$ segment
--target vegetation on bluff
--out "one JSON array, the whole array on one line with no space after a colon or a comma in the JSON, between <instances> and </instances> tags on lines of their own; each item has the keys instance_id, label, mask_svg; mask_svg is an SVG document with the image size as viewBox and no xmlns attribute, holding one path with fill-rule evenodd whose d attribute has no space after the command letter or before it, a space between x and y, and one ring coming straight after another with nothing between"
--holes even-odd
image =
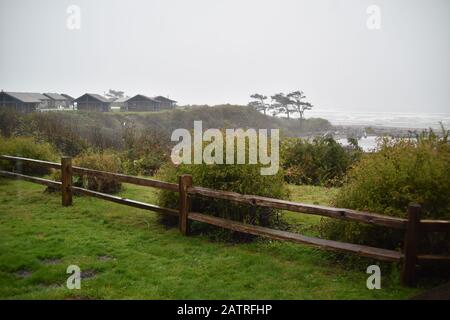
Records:
<instances>
[{"instance_id":1,"label":"vegetation on bluff","mask_svg":"<svg viewBox=\"0 0 450 320\"><path fill-rule=\"evenodd\" d=\"M128 150L126 138L132 130L136 136L148 130L156 132L166 141L170 141L170 137L173 130L180 128L192 129L194 120L202 120L204 129L213 128L244 128L266 129L279 128L283 136L295 136L317 132L323 132L328 130L333 126L326 120L317 118L305 119L300 132L296 120L289 120L263 115L252 107L227 105L213 107L203 106L196 107L192 106L182 110L141 113L124 113L120 112L104 113L56 112L21 114L16 114L5 111L0 111L0 132L4 137L27 135L31 135L51 143L63 154L74 156L90 148L97 150L113 149L118 150Z\"/></svg>"},{"instance_id":2,"label":"vegetation on bluff","mask_svg":"<svg viewBox=\"0 0 450 320\"><path fill-rule=\"evenodd\" d=\"M285 179L288 183L308 185L337 186L341 186L348 169L359 160L362 153L361 149L355 144L349 147L344 147L329 137L318 137L310 140L295 138L287 138L282 141L281 148L281 161L284 172Z\"/></svg>"},{"instance_id":3,"label":"vegetation on bluff","mask_svg":"<svg viewBox=\"0 0 450 320\"><path fill-rule=\"evenodd\" d=\"M415 139L382 139L379 144L379 152L364 155L361 160L349 171L348 180L340 190L333 204L336 206L379 213L386 215L406 218L407 206L412 202L420 204L422 208L421 219L441 219L450 220L450 147L448 137L448 132L444 132L440 138L432 131L420 135ZM330 238L357 243L396 249L400 247L403 240L403 232L370 225L332 220L325 220L323 227L323 235ZM446 233L429 233L427 237L422 237L421 249L425 252L450 252L450 235Z\"/></svg>"},{"instance_id":4,"label":"vegetation on bluff","mask_svg":"<svg viewBox=\"0 0 450 320\"><path fill-rule=\"evenodd\" d=\"M60 154L73 155L75 164L89 168L135 175L154 175L163 166L165 167L157 176L168 181L175 181L179 174L188 173L193 175L195 184L217 189L280 198L286 198L285 182L301 185L342 186L333 205L343 207L380 213L404 218L409 202L417 202L423 206L423 218L450 219L450 151L447 131L438 136L433 132L423 134L414 139L381 140L379 151L364 155L356 145L344 148L330 138L317 138L313 140L294 138L283 138L281 148L281 161L282 169L276 176L264 177L259 174L259 167L254 165L181 165L176 167L168 163L171 147L169 136L172 128L180 127L191 128L194 120L202 119L204 128L227 125L231 127L254 128L262 127L273 128L282 123L284 132L290 132L290 122L266 116L251 108L243 107L224 106L213 108L205 107L149 114L117 114L53 113L22 115L8 114L0 118L3 136L0 140L0 153L51 161L58 161ZM403 239L402 233L368 225L324 219L321 229L322 237L388 248L399 248ZM286 227L277 212L236 206L227 202L208 199L194 199L195 210L235 220L267 226ZM74 183L91 189L109 193L120 192L121 185L113 181L90 180L83 176ZM450 243L448 235L430 235L421 245L429 251L447 251ZM36 167L25 165L19 166L1 160L0 165L2 169L19 171L32 174L47 174ZM176 208L177 200L174 194L168 192L160 194L160 204ZM317 121L326 127L322 120L308 120L304 123Z\"/></svg>"}]
</instances>

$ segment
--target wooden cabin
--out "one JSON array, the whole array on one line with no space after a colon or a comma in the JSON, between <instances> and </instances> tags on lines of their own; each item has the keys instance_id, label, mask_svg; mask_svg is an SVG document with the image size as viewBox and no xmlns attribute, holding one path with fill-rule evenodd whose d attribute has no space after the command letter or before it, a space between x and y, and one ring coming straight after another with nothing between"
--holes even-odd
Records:
<instances>
[{"instance_id":1,"label":"wooden cabin","mask_svg":"<svg viewBox=\"0 0 450 320\"><path fill-rule=\"evenodd\" d=\"M126 100L127 110L133 112L155 111L159 111L160 109L160 102L156 99L139 94Z\"/></svg>"},{"instance_id":2,"label":"wooden cabin","mask_svg":"<svg viewBox=\"0 0 450 320\"><path fill-rule=\"evenodd\" d=\"M35 111L40 108L46 108L50 100L49 98L39 93L21 92L12 92L0 91L0 109L4 110L5 109L11 110L19 112L31 112Z\"/></svg>"},{"instance_id":3,"label":"wooden cabin","mask_svg":"<svg viewBox=\"0 0 450 320\"><path fill-rule=\"evenodd\" d=\"M131 98L129 97L120 97L122 98L118 98L112 101L111 107L113 108L117 108L121 110L122 111L126 111L127 109L127 100Z\"/></svg>"},{"instance_id":4,"label":"wooden cabin","mask_svg":"<svg viewBox=\"0 0 450 320\"><path fill-rule=\"evenodd\" d=\"M177 101L167 98L163 96L157 96L152 98L160 102L160 109L172 109L176 107L176 105Z\"/></svg>"},{"instance_id":5,"label":"wooden cabin","mask_svg":"<svg viewBox=\"0 0 450 320\"><path fill-rule=\"evenodd\" d=\"M83 95L74 100L74 101L77 105L77 110L82 111L107 112L111 111L111 101L105 97L101 96L102 95L96 94L87 93Z\"/></svg>"},{"instance_id":6,"label":"wooden cabin","mask_svg":"<svg viewBox=\"0 0 450 320\"><path fill-rule=\"evenodd\" d=\"M70 105L71 104L68 98L64 96L57 93L46 93L42 94L44 95L50 99L49 102L48 108L54 108L58 109L63 108L68 108Z\"/></svg>"},{"instance_id":7,"label":"wooden cabin","mask_svg":"<svg viewBox=\"0 0 450 320\"><path fill-rule=\"evenodd\" d=\"M71 96L67 94L62 93L61 96L65 97L68 104L68 107L73 109L74 105L75 98L74 98Z\"/></svg>"}]
</instances>

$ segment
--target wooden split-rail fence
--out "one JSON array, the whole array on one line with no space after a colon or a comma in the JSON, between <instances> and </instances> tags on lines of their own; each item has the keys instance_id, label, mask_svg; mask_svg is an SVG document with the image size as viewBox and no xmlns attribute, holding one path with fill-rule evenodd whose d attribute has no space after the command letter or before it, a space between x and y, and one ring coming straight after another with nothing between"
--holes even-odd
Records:
<instances>
[{"instance_id":1,"label":"wooden split-rail fence","mask_svg":"<svg viewBox=\"0 0 450 320\"><path fill-rule=\"evenodd\" d=\"M409 286L415 285L417 277L417 266L426 263L439 264L443 263L450 264L450 256L437 255L418 253L418 247L419 237L428 232L450 232L450 220L428 220L420 218L421 208L419 204L410 204L407 214L407 219L347 209L321 206L294 202L271 198L205 188L193 185L192 175L180 175L178 184L165 182L157 180L101 171L73 166L70 157L62 157L60 163L4 155L0 155L0 160L28 163L37 166L54 169L61 170L61 182L45 179L8 171L0 170L0 176L25 180L61 190L63 207L72 205L72 197L73 193L94 197L124 205L178 217L180 232L184 235L189 235L189 221L196 221L235 231L277 240L284 240L329 250L355 254L361 256L383 261L402 263L402 284ZM227 200L248 205L278 209L307 214L319 215L332 218L381 226L389 228L404 230L405 234L404 246L401 252L397 251L312 237L290 232L252 225L191 211L191 196L200 196ZM159 206L73 186L72 181L72 175L84 176L105 177L120 182L163 189L179 193L179 210Z\"/></svg>"}]
</instances>

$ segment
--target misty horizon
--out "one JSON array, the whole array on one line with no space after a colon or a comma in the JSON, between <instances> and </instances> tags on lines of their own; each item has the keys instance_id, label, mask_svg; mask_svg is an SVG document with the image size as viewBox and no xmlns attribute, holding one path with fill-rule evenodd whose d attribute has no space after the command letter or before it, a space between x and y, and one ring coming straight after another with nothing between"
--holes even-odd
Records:
<instances>
[{"instance_id":1,"label":"misty horizon","mask_svg":"<svg viewBox=\"0 0 450 320\"><path fill-rule=\"evenodd\" d=\"M77 97L86 92L102 94L110 89L123 90L128 97L137 94L169 96L181 104L248 104L251 95L256 92L269 96L276 93L303 90L316 111L327 110L347 110L351 112L409 112L448 113L450 109L450 57L450 3L446 1L344 1L245 1L161 1L15 1L6 0L0 3L0 35L3 39L0 60L0 89L7 91L53 92L65 93ZM374 4L380 7L380 30L370 30L367 26L367 8ZM67 9L72 4L80 7L80 29L74 30L67 28Z\"/></svg>"}]
</instances>

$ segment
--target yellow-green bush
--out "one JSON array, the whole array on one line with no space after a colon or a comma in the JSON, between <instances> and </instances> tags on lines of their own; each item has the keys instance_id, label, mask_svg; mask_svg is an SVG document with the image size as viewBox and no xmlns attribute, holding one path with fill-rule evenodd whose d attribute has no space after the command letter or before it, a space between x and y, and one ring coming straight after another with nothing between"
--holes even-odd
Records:
<instances>
[{"instance_id":1,"label":"yellow-green bush","mask_svg":"<svg viewBox=\"0 0 450 320\"><path fill-rule=\"evenodd\" d=\"M398 217L406 218L407 207L412 202L418 203L423 207L421 219L450 219L450 148L447 134L440 138L432 132L427 134L423 134L417 139L398 139L392 140L384 139L379 142L379 152L365 155L359 163L349 172L348 181L341 189L334 203L337 207L342 207L368 211ZM402 245L404 233L381 227L331 220L326 220L322 226L323 234L329 238L364 244L393 248L397 248ZM449 250L450 244L450 238L448 234L428 234L423 240L421 245L424 250L433 251Z\"/></svg>"},{"instance_id":2,"label":"yellow-green bush","mask_svg":"<svg viewBox=\"0 0 450 320\"><path fill-rule=\"evenodd\" d=\"M288 197L288 192L285 186L281 168L275 175L261 175L260 170L263 166L258 164L206 164L183 164L176 166L172 164L168 164L163 167L159 173L159 177L166 181L173 182L178 182L178 177L183 174L188 174L192 175L194 185L220 190L237 192L244 194L264 196L282 199ZM265 226L282 226L279 211L268 208L258 208L228 201L211 198L194 197L192 203L192 210L198 212L209 214L219 217L256 225ZM159 205L171 208L178 208L178 193L167 191L161 191L159 194ZM215 230L212 234L217 235L223 234L216 229L200 224L193 224L193 231L208 231ZM162 217L161 221L166 224L177 223L169 218ZM245 239L249 237L237 234L233 234L241 239ZM226 149L224 144L223 156L226 157ZM223 233L228 236L230 234L226 231Z\"/></svg>"},{"instance_id":3,"label":"yellow-green bush","mask_svg":"<svg viewBox=\"0 0 450 320\"><path fill-rule=\"evenodd\" d=\"M73 165L91 169L116 173L121 172L121 165L120 158L114 153L110 151L104 151L106 152L98 153L90 152L82 154L73 159ZM91 190L108 193L114 193L120 191L121 187L121 183L114 178L90 176L86 176L78 177L74 184Z\"/></svg>"},{"instance_id":4,"label":"yellow-green bush","mask_svg":"<svg viewBox=\"0 0 450 320\"><path fill-rule=\"evenodd\" d=\"M56 151L49 143L36 141L33 137L17 137L5 138L0 136L0 154L21 157L50 161L58 161L58 156ZM12 171L25 174L31 174L42 175L50 173L50 169L43 168L26 162L0 161L0 166L3 170Z\"/></svg>"},{"instance_id":5,"label":"yellow-green bush","mask_svg":"<svg viewBox=\"0 0 450 320\"><path fill-rule=\"evenodd\" d=\"M262 176L259 171L260 167L256 165L243 164L239 165L216 165L200 164L185 165L183 164L178 166L168 165L164 166L160 172L160 176L163 180L171 182L177 182L180 175L185 174L190 174L193 178L194 185L220 190L237 192L245 194L264 196L275 198L285 198L289 195L281 174L270 176ZM200 212L227 219L263 226L281 226L280 212L269 208L257 208L245 205L235 203L230 201L211 198L194 197L192 201L192 211ZM178 208L179 198L178 193L167 191L159 191L159 205L171 208ZM193 231L210 231L215 229L205 225L193 224ZM169 225L177 223L177 219L171 219L171 217L161 217L162 222ZM239 239L249 238L239 235Z\"/></svg>"},{"instance_id":6,"label":"yellow-green bush","mask_svg":"<svg viewBox=\"0 0 450 320\"><path fill-rule=\"evenodd\" d=\"M295 138L287 138L282 141L281 148L281 159L285 174L285 179L288 183L299 184L334 186L340 186L347 171L359 158L361 154L361 150L356 147L350 148L346 148L339 144L332 138L316 138L310 141L305 139Z\"/></svg>"}]
</instances>

